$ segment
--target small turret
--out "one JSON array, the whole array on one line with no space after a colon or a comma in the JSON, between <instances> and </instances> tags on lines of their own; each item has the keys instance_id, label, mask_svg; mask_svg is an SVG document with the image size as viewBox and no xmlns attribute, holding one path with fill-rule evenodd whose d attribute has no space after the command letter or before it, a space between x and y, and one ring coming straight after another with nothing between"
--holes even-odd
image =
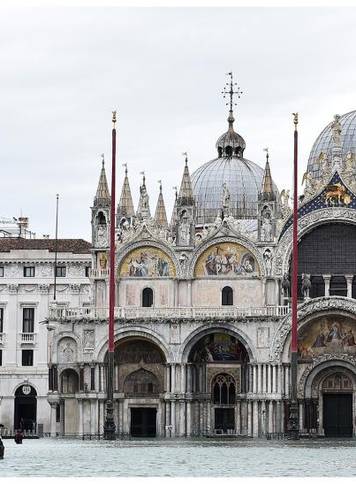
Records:
<instances>
[{"instance_id":1,"label":"small turret","mask_svg":"<svg viewBox=\"0 0 356 484\"><path fill-rule=\"evenodd\" d=\"M194 245L195 217L195 200L193 194L192 186L188 166L188 158L187 153L182 153L185 157L185 165L180 190L176 202L176 245L179 246L186 247Z\"/></svg>"},{"instance_id":2,"label":"small turret","mask_svg":"<svg viewBox=\"0 0 356 484\"><path fill-rule=\"evenodd\" d=\"M118 226L120 225L120 221L124 218L130 222L135 215L133 202L131 192L128 176L127 164L124 164L125 168L125 176L122 188L120 199L117 208L116 225Z\"/></svg>"},{"instance_id":3,"label":"small turret","mask_svg":"<svg viewBox=\"0 0 356 484\"><path fill-rule=\"evenodd\" d=\"M99 180L93 206L91 209L92 213L92 239L93 247L100 248L107 248L109 244L108 231L110 220L110 195L106 175L105 168L104 155L101 155L102 159L102 166L99 178Z\"/></svg>"},{"instance_id":4,"label":"small turret","mask_svg":"<svg viewBox=\"0 0 356 484\"><path fill-rule=\"evenodd\" d=\"M162 190L162 183L163 182L159 181L160 186L159 187L159 195L156 208L155 215L155 221L158 227L166 229L167 227L168 229L168 224L165 206Z\"/></svg>"},{"instance_id":5,"label":"small turret","mask_svg":"<svg viewBox=\"0 0 356 484\"><path fill-rule=\"evenodd\" d=\"M277 196L273 184L269 161L269 153L268 148L265 148L266 154L266 161L263 179L262 181L261 190L258 197L258 240L265 242L273 242L276 234L276 219L278 215Z\"/></svg>"}]
</instances>

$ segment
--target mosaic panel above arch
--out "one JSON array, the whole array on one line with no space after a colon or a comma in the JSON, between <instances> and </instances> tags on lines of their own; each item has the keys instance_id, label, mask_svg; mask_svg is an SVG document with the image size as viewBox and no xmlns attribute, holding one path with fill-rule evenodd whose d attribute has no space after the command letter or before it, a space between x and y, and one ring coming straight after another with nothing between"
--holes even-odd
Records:
<instances>
[{"instance_id":1,"label":"mosaic panel above arch","mask_svg":"<svg viewBox=\"0 0 356 484\"><path fill-rule=\"evenodd\" d=\"M299 333L298 340L298 347L300 358L304 361L309 361L324 354L335 355L356 355L356 321L346 316L338 315L324 315L313 320L302 328Z\"/></svg>"},{"instance_id":2,"label":"mosaic panel above arch","mask_svg":"<svg viewBox=\"0 0 356 484\"><path fill-rule=\"evenodd\" d=\"M119 271L119 277L150 277L154 278L161 277L176 277L176 271L175 266L172 260L165 252L158 248L150 246L144 246L132 250L124 259L121 264Z\"/></svg>"},{"instance_id":3,"label":"mosaic panel above arch","mask_svg":"<svg viewBox=\"0 0 356 484\"><path fill-rule=\"evenodd\" d=\"M213 276L228 277L232 277L242 275L259 275L260 273L259 267L255 257L250 251L240 244L232 242L222 242L208 247L199 257L195 266L194 273L195 277Z\"/></svg>"}]
</instances>

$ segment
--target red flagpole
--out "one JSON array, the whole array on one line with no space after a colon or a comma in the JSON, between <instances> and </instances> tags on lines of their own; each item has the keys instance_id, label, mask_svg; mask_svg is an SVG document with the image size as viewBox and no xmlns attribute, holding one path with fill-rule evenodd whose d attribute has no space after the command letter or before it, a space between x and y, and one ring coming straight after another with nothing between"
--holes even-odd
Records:
<instances>
[{"instance_id":1,"label":"red flagpole","mask_svg":"<svg viewBox=\"0 0 356 484\"><path fill-rule=\"evenodd\" d=\"M297 129L298 121L298 113L294 113L294 127L295 125L294 134L294 188L293 211L293 247L292 252L293 256L292 277L292 334L291 351L294 353L298 351L297 334L297 309L298 287L298 133Z\"/></svg>"},{"instance_id":2,"label":"red flagpole","mask_svg":"<svg viewBox=\"0 0 356 484\"><path fill-rule=\"evenodd\" d=\"M294 113L294 188L293 211L293 240L292 257L293 261L292 268L292 323L291 354L291 377L288 430L292 439L299 439L299 412L297 396L297 379L298 357L298 320L297 316L298 307L298 303L297 299L298 295L298 133L297 129L298 121L298 113Z\"/></svg>"},{"instance_id":3,"label":"red flagpole","mask_svg":"<svg viewBox=\"0 0 356 484\"><path fill-rule=\"evenodd\" d=\"M104 427L104 438L107 440L114 440L116 430L113 413L113 392L114 370L114 319L115 297L115 202L116 168L116 112L114 110L112 118L113 127L112 130L112 162L111 185L111 200L110 223L110 240L109 263L109 313L108 336L108 350L107 383L107 390L106 411Z\"/></svg>"}]
</instances>

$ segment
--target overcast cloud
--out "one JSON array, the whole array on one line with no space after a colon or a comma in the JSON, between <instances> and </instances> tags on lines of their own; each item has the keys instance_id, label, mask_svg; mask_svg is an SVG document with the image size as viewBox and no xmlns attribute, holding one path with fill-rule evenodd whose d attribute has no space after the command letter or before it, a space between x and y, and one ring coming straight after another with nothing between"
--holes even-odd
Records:
<instances>
[{"instance_id":1,"label":"overcast cloud","mask_svg":"<svg viewBox=\"0 0 356 484\"><path fill-rule=\"evenodd\" d=\"M304 171L313 141L336 112L341 114L356 109L355 93L356 79L355 56L356 32L356 9L198 8L194 9L122 8L20 8L0 11L0 89L1 217L28 215L32 229L40 236L54 233L55 193L60 193L60 236L90 238L90 211L100 171L100 153L105 152L110 182L111 109L118 109L118 164L117 191L119 197L123 178L122 163L128 163L131 188L137 206L140 171L146 170L151 209L154 213L158 192L157 180L161 179L169 218L173 203L173 186L179 184L183 168L182 152L188 151L190 171L216 156L215 141L226 129L227 109L220 93L226 81L225 74L232 69L243 92L236 113L236 128L247 143L245 157L264 165L264 146L269 146L272 176L280 189L291 185L293 128L291 112L300 112L300 175Z\"/></svg>"}]
</instances>

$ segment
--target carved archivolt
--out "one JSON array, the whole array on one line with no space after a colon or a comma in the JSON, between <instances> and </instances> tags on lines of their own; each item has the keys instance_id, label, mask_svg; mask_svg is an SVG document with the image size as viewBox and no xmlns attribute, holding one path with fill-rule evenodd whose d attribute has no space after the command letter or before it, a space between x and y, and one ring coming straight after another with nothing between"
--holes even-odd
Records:
<instances>
[{"instance_id":1,"label":"carved archivolt","mask_svg":"<svg viewBox=\"0 0 356 484\"><path fill-rule=\"evenodd\" d=\"M298 235L300 239L308 232L317 226L332 221L356 224L356 211L353 209L333 207L335 208L325 208L314 211L302 217L298 221ZM289 270L289 264L292 248L292 234L293 228L291 225L283 235L278 244L274 260L273 274L277 276L281 276Z\"/></svg>"},{"instance_id":2,"label":"carved archivolt","mask_svg":"<svg viewBox=\"0 0 356 484\"><path fill-rule=\"evenodd\" d=\"M356 316L356 301L345 297L334 296L332 297L325 297L312 299L298 307L298 329L306 324L318 314L334 312ZM280 323L276 331L272 342L270 356L271 361L281 360L282 354L288 337L291 330L291 313L289 313Z\"/></svg>"}]
</instances>

